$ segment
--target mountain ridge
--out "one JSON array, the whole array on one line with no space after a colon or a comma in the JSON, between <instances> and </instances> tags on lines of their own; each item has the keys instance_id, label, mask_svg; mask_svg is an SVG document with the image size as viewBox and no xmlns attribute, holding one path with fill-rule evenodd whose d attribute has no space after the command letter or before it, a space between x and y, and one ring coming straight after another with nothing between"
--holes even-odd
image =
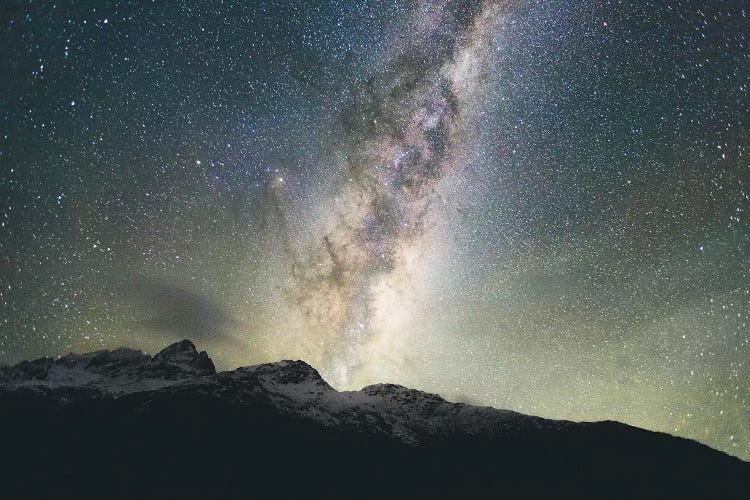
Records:
<instances>
[{"instance_id":1,"label":"mountain ridge","mask_svg":"<svg viewBox=\"0 0 750 500\"><path fill-rule=\"evenodd\" d=\"M355 496L418 498L423 490L431 497L463 493L484 494L499 489L543 497L554 490L585 497L601 495L609 482L621 476L636 478L626 492L663 496L666 491L694 497L720 492L727 499L748 487L750 464L696 442L613 422L575 422L540 418L506 410L448 402L440 396L394 384L373 384L356 391L338 391L327 383L316 369L302 360L287 360L217 372L206 351L198 351L190 340L182 340L152 356L129 348L26 361L0 369L0 420L21 431L19 439L11 439L7 449L22 457L35 449L54 456L59 448L66 449L71 461L99 471L105 489L113 474L88 447L97 449L98 437L116 432L126 437L127 447L102 451L113 464L129 469L161 497L190 495L191 489L162 490L161 476L140 467L139 459L151 463L154 469L176 467L180 470L194 466L190 455L232 457L232 463L221 462L231 470L245 470L244 464L264 473L255 476L259 490L271 492L275 483L262 482L281 474L275 464L290 450L321 460L302 473L296 469L288 475L301 474L314 482L337 468L350 474L339 483L355 487L373 471L382 471L394 488L373 487ZM185 445L176 428L197 441L182 454L163 450L164 457L147 455L154 441L178 451ZM77 481L79 469L64 469L63 479L72 480L76 496L87 496L89 484ZM429 483L453 474L460 490ZM243 483L231 483L221 496L236 497ZM344 490L328 485L325 495L346 497ZM63 435L77 435L78 447L65 446ZM221 478L226 472L212 463L206 470ZM13 478L24 477L24 468L18 466ZM263 457L239 451L263 450ZM145 494L136 488L123 496ZM323 494L318 485L311 487L307 491ZM585 477L598 474L607 481ZM583 465L584 474L572 465Z\"/></svg>"}]
</instances>

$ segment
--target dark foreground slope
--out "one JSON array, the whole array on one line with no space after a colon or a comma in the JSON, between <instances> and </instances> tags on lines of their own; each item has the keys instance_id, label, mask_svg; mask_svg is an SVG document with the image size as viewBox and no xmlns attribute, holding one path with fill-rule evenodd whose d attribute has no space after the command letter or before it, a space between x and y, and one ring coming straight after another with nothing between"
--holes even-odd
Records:
<instances>
[{"instance_id":1,"label":"dark foreground slope","mask_svg":"<svg viewBox=\"0 0 750 500\"><path fill-rule=\"evenodd\" d=\"M612 422L578 423L541 419L507 411L448 403L441 397L392 385L374 385L355 392L336 392L307 363L287 361L216 373L211 360L185 340L152 357L127 349L24 362L13 367L0 367L0 430L2 434L0 492L2 498L54 497L59 498L249 498L274 496L280 498L465 498L486 497L509 498L750 498L750 465L697 443Z\"/></svg>"}]
</instances>

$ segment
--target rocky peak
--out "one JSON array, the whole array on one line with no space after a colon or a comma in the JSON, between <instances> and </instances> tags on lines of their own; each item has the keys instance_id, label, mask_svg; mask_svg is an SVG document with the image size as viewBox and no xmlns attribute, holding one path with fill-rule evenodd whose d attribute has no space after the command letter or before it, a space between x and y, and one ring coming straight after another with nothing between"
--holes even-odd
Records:
<instances>
[{"instance_id":1,"label":"rocky peak","mask_svg":"<svg viewBox=\"0 0 750 500\"><path fill-rule=\"evenodd\" d=\"M267 366L273 367L275 374L275 379L278 383L285 384L297 384L309 382L318 382L323 380L318 371L306 362L299 360L284 360Z\"/></svg>"},{"instance_id":2,"label":"rocky peak","mask_svg":"<svg viewBox=\"0 0 750 500\"><path fill-rule=\"evenodd\" d=\"M247 377L257 380L262 384L268 388L285 388L289 389L300 386L311 388L315 387L317 391L334 390L321 376L317 370L305 362L300 360L281 360L283 361L239 368L233 372L236 376Z\"/></svg>"},{"instance_id":3,"label":"rocky peak","mask_svg":"<svg viewBox=\"0 0 750 500\"><path fill-rule=\"evenodd\" d=\"M408 388L397 384L386 384L382 383L367 386L361 389L361 392L369 396L384 398L394 400L403 403L427 402L436 403L446 403L446 401L439 395Z\"/></svg>"},{"instance_id":4,"label":"rocky peak","mask_svg":"<svg viewBox=\"0 0 750 500\"><path fill-rule=\"evenodd\" d=\"M188 368L202 375L208 375L216 373L214 364L205 351L198 352L194 344L189 340L186 339L168 346L153 357L152 362L156 364L164 364L177 365L184 368Z\"/></svg>"}]
</instances>

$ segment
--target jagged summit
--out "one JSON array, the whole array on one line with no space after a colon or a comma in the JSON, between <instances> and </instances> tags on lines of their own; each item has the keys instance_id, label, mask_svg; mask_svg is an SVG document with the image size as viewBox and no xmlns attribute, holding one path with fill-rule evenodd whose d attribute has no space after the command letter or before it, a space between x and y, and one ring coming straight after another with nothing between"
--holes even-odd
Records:
<instances>
[{"instance_id":1,"label":"jagged summit","mask_svg":"<svg viewBox=\"0 0 750 500\"><path fill-rule=\"evenodd\" d=\"M152 361L156 363L160 363L175 364L187 368L193 369L202 374L211 374L216 372L214 364L205 351L198 352L194 344L189 340L185 339L167 347L155 355Z\"/></svg>"},{"instance_id":2,"label":"jagged summit","mask_svg":"<svg viewBox=\"0 0 750 500\"><path fill-rule=\"evenodd\" d=\"M322 383L328 386L317 370L307 363L301 360L283 360L278 362L259 365L246 369L253 369L255 373L279 384L292 384L309 383L318 384Z\"/></svg>"},{"instance_id":3,"label":"jagged summit","mask_svg":"<svg viewBox=\"0 0 750 500\"><path fill-rule=\"evenodd\" d=\"M447 401L437 394L429 393L405 387L401 385L389 383L381 383L365 386L360 390L364 393L373 396L383 396L393 398L402 401L430 400L439 403L444 403Z\"/></svg>"}]
</instances>

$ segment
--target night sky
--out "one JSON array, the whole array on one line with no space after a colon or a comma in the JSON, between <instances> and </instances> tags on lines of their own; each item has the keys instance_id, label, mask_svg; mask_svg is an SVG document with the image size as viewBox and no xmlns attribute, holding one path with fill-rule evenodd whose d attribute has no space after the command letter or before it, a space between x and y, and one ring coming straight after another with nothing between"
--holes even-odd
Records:
<instances>
[{"instance_id":1,"label":"night sky","mask_svg":"<svg viewBox=\"0 0 750 500\"><path fill-rule=\"evenodd\" d=\"M506 408L547 417L586 420L611 419L695 439L750 461L750 4L744 1L435 1L226 2L4 1L0 10L0 362L125 346L156 352L173 341L189 337L223 369L289 358L307 360L338 389L388 381L439 393L450 400Z\"/></svg>"}]
</instances>

